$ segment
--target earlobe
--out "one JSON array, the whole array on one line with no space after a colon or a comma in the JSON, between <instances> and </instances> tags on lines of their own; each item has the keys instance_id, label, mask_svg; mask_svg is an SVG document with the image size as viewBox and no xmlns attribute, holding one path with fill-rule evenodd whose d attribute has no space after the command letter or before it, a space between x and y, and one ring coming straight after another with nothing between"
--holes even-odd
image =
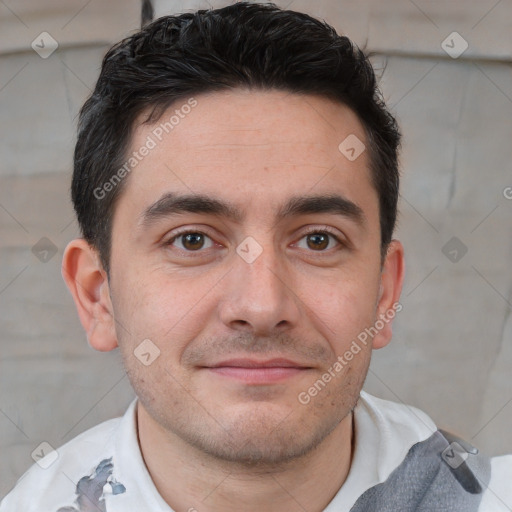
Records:
<instances>
[{"instance_id":1,"label":"earlobe","mask_svg":"<svg viewBox=\"0 0 512 512\"><path fill-rule=\"evenodd\" d=\"M373 348L376 349L384 347L391 341L392 333L392 324L395 316L403 308L399 302L402 288L405 270L404 252L402 244L397 240L392 240L389 245L381 274L381 278L378 305L377 303L376 322L380 328L373 340Z\"/></svg>"},{"instance_id":2,"label":"earlobe","mask_svg":"<svg viewBox=\"0 0 512 512\"><path fill-rule=\"evenodd\" d=\"M100 261L97 251L83 239L75 239L69 243L65 250L62 263L62 275L74 299L82 325L86 331L89 344L98 351L110 351L118 346L108 279Z\"/></svg>"}]
</instances>

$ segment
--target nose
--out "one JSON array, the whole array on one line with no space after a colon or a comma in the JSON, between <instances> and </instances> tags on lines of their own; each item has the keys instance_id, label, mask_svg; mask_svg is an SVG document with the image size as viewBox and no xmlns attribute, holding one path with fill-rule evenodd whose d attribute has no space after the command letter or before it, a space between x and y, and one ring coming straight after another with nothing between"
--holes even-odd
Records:
<instances>
[{"instance_id":1,"label":"nose","mask_svg":"<svg viewBox=\"0 0 512 512\"><path fill-rule=\"evenodd\" d=\"M255 261L249 263L236 254L233 268L224 279L223 298L219 303L219 312L222 322L231 329L243 332L249 332L255 336L268 336L294 328L297 324L300 317L300 301L284 265L280 264L273 249L265 248Z\"/></svg>"}]
</instances>

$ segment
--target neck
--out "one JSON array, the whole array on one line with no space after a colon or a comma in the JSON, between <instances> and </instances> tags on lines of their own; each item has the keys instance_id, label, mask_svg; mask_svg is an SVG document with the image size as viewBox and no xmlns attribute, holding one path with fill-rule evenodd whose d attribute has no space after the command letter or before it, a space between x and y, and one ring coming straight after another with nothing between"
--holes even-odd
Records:
<instances>
[{"instance_id":1,"label":"neck","mask_svg":"<svg viewBox=\"0 0 512 512\"><path fill-rule=\"evenodd\" d=\"M203 512L227 512L243 510L264 510L268 512L306 510L313 512L324 510L346 480L351 465L353 432L352 413L348 414L327 437L313 450L299 459L289 461L279 466L245 466L217 459L196 449L177 436L166 431L152 419L139 401L137 411L139 441L143 457L151 477L162 498L176 511Z\"/></svg>"}]
</instances>

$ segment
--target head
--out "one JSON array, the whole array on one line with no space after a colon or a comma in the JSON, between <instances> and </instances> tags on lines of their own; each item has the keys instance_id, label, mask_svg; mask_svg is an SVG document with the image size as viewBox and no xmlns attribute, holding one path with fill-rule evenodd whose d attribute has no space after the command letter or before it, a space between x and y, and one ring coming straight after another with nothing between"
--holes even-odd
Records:
<instances>
[{"instance_id":1,"label":"head","mask_svg":"<svg viewBox=\"0 0 512 512\"><path fill-rule=\"evenodd\" d=\"M241 461L280 461L304 454L319 444L352 411L367 373L371 350L386 345L391 337L391 311L399 298L403 276L403 253L400 243L392 239L397 210L399 133L395 120L383 104L368 56L330 26L303 14L267 5L240 2L225 8L160 18L113 47L105 56L96 88L81 110L71 195L83 237L70 243L64 256L63 275L72 292L90 344L99 351L120 347L127 373L146 413L162 428L212 456ZM275 380L247 381L228 362L242 359L256 361L286 360L294 369L266 372ZM309 401L298 399L328 372L335 376ZM354 340L379 320L383 326L352 350ZM357 158L348 158L346 143L356 148ZM339 372L332 366L351 350ZM144 363L136 355L142 351L151 354Z\"/></svg>"}]
</instances>

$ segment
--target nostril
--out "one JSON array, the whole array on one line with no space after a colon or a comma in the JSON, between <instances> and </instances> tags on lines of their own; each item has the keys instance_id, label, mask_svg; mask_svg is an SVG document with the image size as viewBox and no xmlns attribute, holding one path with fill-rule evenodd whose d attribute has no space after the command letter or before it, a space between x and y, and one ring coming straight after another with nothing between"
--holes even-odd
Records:
<instances>
[{"instance_id":1,"label":"nostril","mask_svg":"<svg viewBox=\"0 0 512 512\"><path fill-rule=\"evenodd\" d=\"M239 325L246 326L244 325L249 325L249 322L242 320L236 320L232 322L235 323L233 324Z\"/></svg>"}]
</instances>

